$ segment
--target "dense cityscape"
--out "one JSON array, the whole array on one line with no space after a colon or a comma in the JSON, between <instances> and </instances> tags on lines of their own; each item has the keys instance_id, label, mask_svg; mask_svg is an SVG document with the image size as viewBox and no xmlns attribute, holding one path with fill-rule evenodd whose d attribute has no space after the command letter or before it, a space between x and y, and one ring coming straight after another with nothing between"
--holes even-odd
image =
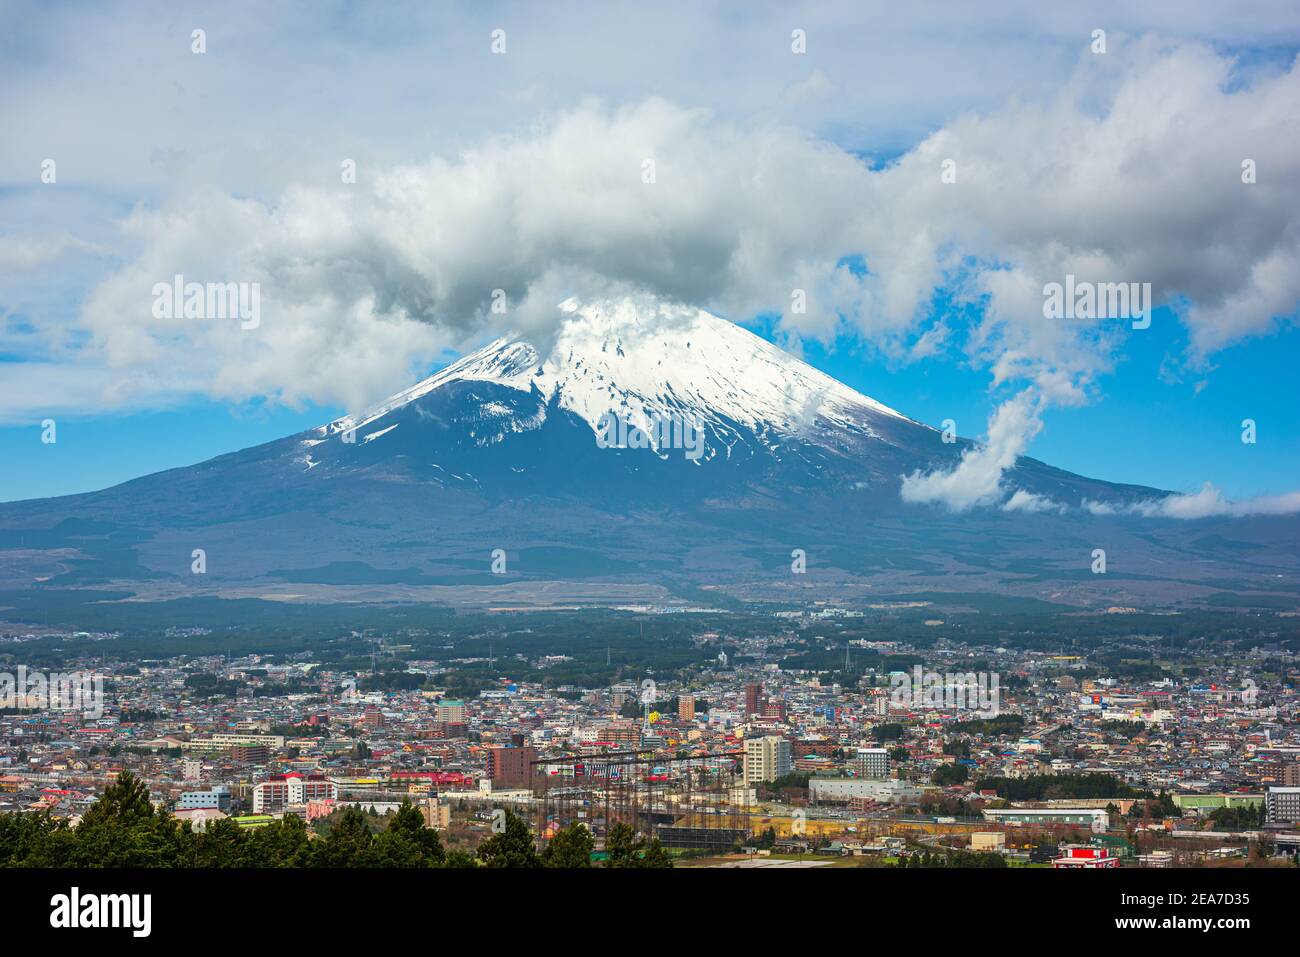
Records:
<instances>
[{"instance_id":1,"label":"dense cityscape","mask_svg":"<svg viewBox=\"0 0 1300 957\"><path fill-rule=\"evenodd\" d=\"M104 789L146 789L154 814L197 840L222 835L237 844L268 828L321 855L345 834L363 833L366 847L393 828L432 832L438 854L409 858L426 863L505 866L498 847L509 835L522 851L516 864L753 867L1074 867L1292 866L1300 843L1300 702L1294 641L1267 637L1284 616L1242 616L1261 637L1240 639L1229 660L1213 652L1213 634L1181 643L1131 632L1086 649L955 642L964 615L944 615L924 601L864 611L833 607L745 616L702 612L618 614L618 624L639 633L671 625L677 660L661 668L640 668L615 646L533 656L510 650L544 620L580 633L584 616L556 611L516 625L512 613L480 616L459 636L431 629L341 633L349 653L184 653L187 642L222 643L203 628L158 639L175 652L123 660L113 650L127 640L115 633L9 632L0 646L6 693L0 726L0 863L32 864L43 846L15 822L41 820L41 834L93 821ZM609 681L564 680L565 671L603 654ZM122 850L125 865L164 863L139 848ZM923 638L871 638L905 622ZM1115 611L1092 619L1109 627L1131 615Z\"/></svg>"}]
</instances>

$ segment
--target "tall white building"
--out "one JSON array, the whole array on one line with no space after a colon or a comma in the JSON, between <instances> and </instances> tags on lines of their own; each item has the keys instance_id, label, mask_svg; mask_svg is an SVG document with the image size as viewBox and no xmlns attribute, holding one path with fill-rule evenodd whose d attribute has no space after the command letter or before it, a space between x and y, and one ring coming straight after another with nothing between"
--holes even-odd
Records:
<instances>
[{"instance_id":1,"label":"tall white building","mask_svg":"<svg viewBox=\"0 0 1300 957\"><path fill-rule=\"evenodd\" d=\"M779 736L767 736L761 738L749 739L745 741L744 778L746 784L775 780L791 772L792 768L792 750L789 740Z\"/></svg>"}]
</instances>

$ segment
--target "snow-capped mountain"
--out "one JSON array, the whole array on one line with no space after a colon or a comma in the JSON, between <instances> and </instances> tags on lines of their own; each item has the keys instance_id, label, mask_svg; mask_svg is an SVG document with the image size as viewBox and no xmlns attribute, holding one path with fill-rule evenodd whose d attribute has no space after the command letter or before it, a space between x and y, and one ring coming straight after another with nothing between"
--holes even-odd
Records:
<instances>
[{"instance_id":1,"label":"snow-capped mountain","mask_svg":"<svg viewBox=\"0 0 1300 957\"><path fill-rule=\"evenodd\" d=\"M656 418L689 417L723 437L736 428L771 437L812 435L819 429L847 428L871 434L869 420L880 415L905 420L903 415L853 390L744 329L701 310L644 299L624 299L582 305L572 298L559 306L566 319L546 356L519 336L505 336L358 416L347 417L329 426L327 432L368 429L389 414L453 382L491 383L538 395L598 429L601 419L611 412L650 434L649 423Z\"/></svg>"},{"instance_id":2,"label":"snow-capped mountain","mask_svg":"<svg viewBox=\"0 0 1300 957\"><path fill-rule=\"evenodd\" d=\"M563 321L541 349L521 336L505 336L367 410L330 423L301 439L301 468L351 471L378 461L434 470L436 481L492 482L479 466L496 456L473 452L499 446L517 454L521 434L538 433L549 437L542 455L512 456L511 473L534 472L573 438L586 446L577 458L590 459L593 445L636 449L628 430L640 432L647 450L663 461L673 460L672 433L660 424L681 422L703 434L701 454L686 459L704 472L672 479L676 491L684 480L700 491L738 480L748 486L777 477L793 490L814 481L831 489L859 492L871 485L876 497L888 499L908 471L951 464L970 442L944 443L936 431L852 389L739 326L703 311L643 297L587 303L569 300L558 307ZM1007 482L1007 498L1020 489L1078 504L1090 494L1103 501L1115 499L1116 487L1065 476L1029 461ZM640 495L654 497L651 464L642 455L622 460L602 455L570 480L622 495L625 489L611 472L629 468L642 473ZM611 419L624 425L621 442L601 441ZM455 423L444 435L438 426ZM565 450L564 463L576 460Z\"/></svg>"},{"instance_id":3,"label":"snow-capped mountain","mask_svg":"<svg viewBox=\"0 0 1300 957\"><path fill-rule=\"evenodd\" d=\"M563 322L547 338L508 335L370 409L301 434L90 494L0 506L0 588L110 584L153 596L206 592L322 599L395 598L447 601L670 599L672 595L762 598L846 597L923 590L1000 590L1123 606L1150 595L1195 597L1221 589L1228 580L1271 587L1297 577L1294 520L1180 522L1092 515L1078 506L1087 501L1117 504L1166 493L1080 477L1025 458L1004 475L1006 498L1022 492L1066 506L1066 511L1030 514L993 507L955 514L901 500L901 476L954 465L971 442L944 443L939 432L859 393L730 322L694 309L643 300L562 304ZM1110 570L1103 579L1089 573L1092 549L1108 549ZM206 555L206 573L191 573L196 548ZM807 572L792 571L796 552L805 555ZM627 427L609 442L611 419Z\"/></svg>"}]
</instances>

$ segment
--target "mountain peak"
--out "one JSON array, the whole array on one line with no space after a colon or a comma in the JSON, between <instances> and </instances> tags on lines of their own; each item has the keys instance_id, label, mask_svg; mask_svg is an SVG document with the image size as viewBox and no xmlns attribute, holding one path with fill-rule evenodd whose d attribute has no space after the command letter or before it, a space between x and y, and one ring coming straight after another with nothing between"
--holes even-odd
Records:
<instances>
[{"instance_id":1,"label":"mountain peak","mask_svg":"<svg viewBox=\"0 0 1300 957\"><path fill-rule=\"evenodd\" d=\"M329 431L363 426L454 381L490 382L527 392L535 390L595 427L610 411L638 426L655 417L682 416L716 427L742 426L758 433L805 434L818 426L848 427L870 432L870 421L882 416L905 420L903 415L846 386L740 326L705 311L642 296L584 302L571 298L558 305L563 318L548 347L540 349L522 335L505 335L360 415L339 420Z\"/></svg>"}]
</instances>

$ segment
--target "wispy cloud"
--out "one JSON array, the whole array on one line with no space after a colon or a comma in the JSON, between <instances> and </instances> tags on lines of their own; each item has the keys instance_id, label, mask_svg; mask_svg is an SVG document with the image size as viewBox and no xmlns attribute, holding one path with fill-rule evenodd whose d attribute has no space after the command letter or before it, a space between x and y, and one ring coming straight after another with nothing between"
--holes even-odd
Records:
<instances>
[{"instance_id":1,"label":"wispy cloud","mask_svg":"<svg viewBox=\"0 0 1300 957\"><path fill-rule=\"evenodd\" d=\"M938 503L959 511L975 506L992 504L1005 494L1002 479L1004 472L1012 467L1041 428L1040 401L1035 391L1027 390L998 407L990 422L986 442L964 452L958 465L951 470L926 473L915 472L903 478L900 494L905 501L919 503ZM1036 498L1022 495L1016 500L1016 509L1027 508Z\"/></svg>"},{"instance_id":2,"label":"wispy cloud","mask_svg":"<svg viewBox=\"0 0 1300 957\"><path fill-rule=\"evenodd\" d=\"M1137 514L1142 516L1181 519L1197 519L1217 517L1241 517L1300 514L1300 491L1270 496L1260 496L1234 501L1226 500L1220 491L1208 481L1198 493L1174 494L1161 499L1140 501L1126 506L1088 501L1082 507L1094 514Z\"/></svg>"},{"instance_id":3,"label":"wispy cloud","mask_svg":"<svg viewBox=\"0 0 1300 957\"><path fill-rule=\"evenodd\" d=\"M1061 503L1056 502L1048 497L1029 492L1018 488L1001 507L1004 511L1032 513L1049 512L1067 512L1067 507Z\"/></svg>"}]
</instances>

